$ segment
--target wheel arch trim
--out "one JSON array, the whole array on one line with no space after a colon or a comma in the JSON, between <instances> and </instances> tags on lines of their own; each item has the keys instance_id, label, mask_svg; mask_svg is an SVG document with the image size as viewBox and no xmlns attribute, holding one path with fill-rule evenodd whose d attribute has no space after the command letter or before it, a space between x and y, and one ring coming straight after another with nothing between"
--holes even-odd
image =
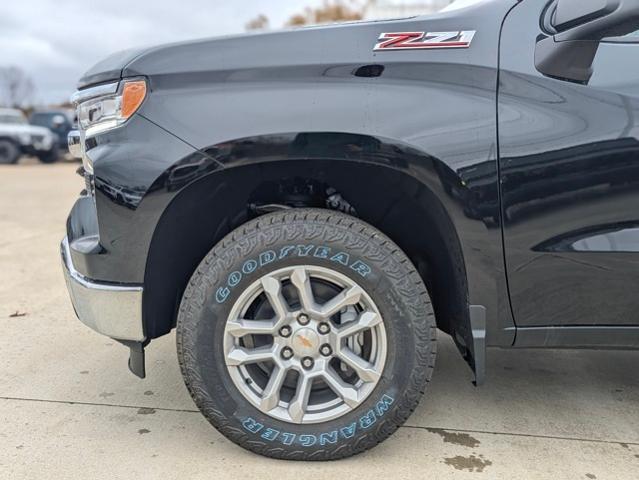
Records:
<instances>
[{"instance_id":1,"label":"wheel arch trim","mask_svg":"<svg viewBox=\"0 0 639 480\"><path fill-rule=\"evenodd\" d=\"M153 273L154 251L162 222L166 220L165 215L189 194L200 189L202 195L215 196L230 185L229 178L247 171L258 176L267 169L294 165L308 167L321 163L333 168L347 166L375 170L409 178L440 205L455 234L454 239L458 244L467 294L464 316L453 321L463 325L459 333L462 337L466 355L474 356L473 328L470 323L469 304L485 305L489 316L499 314L491 303L476 300L493 296L496 286L491 293L479 282L473 280L479 277L486 278L481 272L466 272L468 268L475 270L482 267L476 260L469 264L465 255L474 247L474 241L466 241L463 222L456 221L461 217L467 217L467 204L473 202L473 196L467 191L461 195L467 183L463 176L435 157L410 145L389 139L365 135L341 132L294 132L289 133L262 135L222 142L202 150L203 156L192 156L174 164L156 181L151 190L167 190L175 192L160 219L153 235L147 261L145 280ZM512 343L512 332L507 332L498 342L505 345ZM249 189L255 178L245 178L240 183L243 189ZM208 181L211 188L202 188ZM496 265L497 273L503 265ZM215 238L221 238L219 231Z\"/></svg>"}]
</instances>

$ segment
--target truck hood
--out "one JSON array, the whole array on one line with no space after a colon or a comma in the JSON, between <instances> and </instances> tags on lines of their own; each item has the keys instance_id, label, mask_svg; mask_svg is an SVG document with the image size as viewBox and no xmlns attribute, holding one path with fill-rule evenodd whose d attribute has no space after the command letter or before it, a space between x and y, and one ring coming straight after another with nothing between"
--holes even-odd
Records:
<instances>
[{"instance_id":1,"label":"truck hood","mask_svg":"<svg viewBox=\"0 0 639 480\"><path fill-rule=\"evenodd\" d=\"M504 15L506 10L521 0L476 0L460 10L445 11L425 16L398 19L336 24L262 33L253 33L168 44L154 47L127 50L114 54L92 67L79 82L79 88L133 76L161 77L187 73L196 75L237 71L254 68L266 69L305 64L334 64L367 61L375 58L372 50L381 32L388 31L394 32L409 31L416 26L431 31L453 31L477 29L490 13Z\"/></svg>"},{"instance_id":2,"label":"truck hood","mask_svg":"<svg viewBox=\"0 0 639 480\"><path fill-rule=\"evenodd\" d=\"M357 22L357 24L345 24L261 33L249 33L166 44L151 47L130 49L114 53L89 69L78 82L79 89L131 76L186 72L232 68L249 65L256 59L260 59L277 57L278 52L286 51L289 57L296 41L300 56L306 51L310 43L316 45L333 42L335 37L326 34L328 30L358 27L374 22Z\"/></svg>"},{"instance_id":3,"label":"truck hood","mask_svg":"<svg viewBox=\"0 0 639 480\"><path fill-rule=\"evenodd\" d=\"M40 135L44 137L53 135L51 131L44 127L29 125L7 124L0 124L0 133L7 134L18 135L23 134L36 135Z\"/></svg>"},{"instance_id":4,"label":"truck hood","mask_svg":"<svg viewBox=\"0 0 639 480\"><path fill-rule=\"evenodd\" d=\"M135 58L150 48L137 48L135 49L129 49L112 54L89 69L78 82L78 88L82 89L95 84L103 83L120 79L123 68Z\"/></svg>"}]
</instances>

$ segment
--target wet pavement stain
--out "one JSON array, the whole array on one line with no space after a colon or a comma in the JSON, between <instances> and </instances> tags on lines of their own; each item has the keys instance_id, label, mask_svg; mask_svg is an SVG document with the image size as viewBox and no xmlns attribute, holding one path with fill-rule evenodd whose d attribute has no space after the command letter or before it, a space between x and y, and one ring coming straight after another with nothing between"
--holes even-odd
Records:
<instances>
[{"instance_id":1,"label":"wet pavement stain","mask_svg":"<svg viewBox=\"0 0 639 480\"><path fill-rule=\"evenodd\" d=\"M452 432L443 429L437 428L426 428L430 432L439 435L443 439L444 443L449 443L453 444L467 447L472 448L479 446L481 442L470 435L466 433Z\"/></svg>"},{"instance_id":2,"label":"wet pavement stain","mask_svg":"<svg viewBox=\"0 0 639 480\"><path fill-rule=\"evenodd\" d=\"M483 472L486 467L492 465L492 461L484 459L483 455L476 456L471 454L469 457L457 456L443 459L445 464L451 466L457 470L480 473Z\"/></svg>"},{"instance_id":3,"label":"wet pavement stain","mask_svg":"<svg viewBox=\"0 0 639 480\"><path fill-rule=\"evenodd\" d=\"M138 409L137 413L141 415L147 415L156 413L156 411L154 408L142 407Z\"/></svg>"},{"instance_id":4,"label":"wet pavement stain","mask_svg":"<svg viewBox=\"0 0 639 480\"><path fill-rule=\"evenodd\" d=\"M144 429L139 429L138 432L140 435L145 434L151 433L150 432L150 430L143 428Z\"/></svg>"}]
</instances>

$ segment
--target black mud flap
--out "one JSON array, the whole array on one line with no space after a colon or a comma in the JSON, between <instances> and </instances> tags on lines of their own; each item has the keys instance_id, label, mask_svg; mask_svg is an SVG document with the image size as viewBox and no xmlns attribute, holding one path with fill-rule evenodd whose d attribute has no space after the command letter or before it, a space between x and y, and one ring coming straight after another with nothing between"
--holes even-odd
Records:
<instances>
[{"instance_id":1,"label":"black mud flap","mask_svg":"<svg viewBox=\"0 0 639 480\"><path fill-rule=\"evenodd\" d=\"M142 379L145 379L145 348L149 341L139 342L119 340L119 342L130 348L128 364L129 369L133 374Z\"/></svg>"},{"instance_id":2,"label":"black mud flap","mask_svg":"<svg viewBox=\"0 0 639 480\"><path fill-rule=\"evenodd\" d=\"M453 338L461 354L470 367L474 374L475 378L474 382L475 386L480 386L485 382L486 372L486 307L479 305L469 305L469 312L470 328L456 329Z\"/></svg>"}]
</instances>

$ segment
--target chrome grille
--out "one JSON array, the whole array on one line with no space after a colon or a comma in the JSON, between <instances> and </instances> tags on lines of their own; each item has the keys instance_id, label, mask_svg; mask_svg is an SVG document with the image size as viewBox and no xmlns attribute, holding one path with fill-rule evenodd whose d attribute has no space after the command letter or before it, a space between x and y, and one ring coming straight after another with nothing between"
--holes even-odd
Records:
<instances>
[{"instance_id":1,"label":"chrome grille","mask_svg":"<svg viewBox=\"0 0 639 480\"><path fill-rule=\"evenodd\" d=\"M87 192L90 196L94 196L95 194L95 189L94 176L86 172L84 174L85 183L85 187Z\"/></svg>"}]
</instances>

